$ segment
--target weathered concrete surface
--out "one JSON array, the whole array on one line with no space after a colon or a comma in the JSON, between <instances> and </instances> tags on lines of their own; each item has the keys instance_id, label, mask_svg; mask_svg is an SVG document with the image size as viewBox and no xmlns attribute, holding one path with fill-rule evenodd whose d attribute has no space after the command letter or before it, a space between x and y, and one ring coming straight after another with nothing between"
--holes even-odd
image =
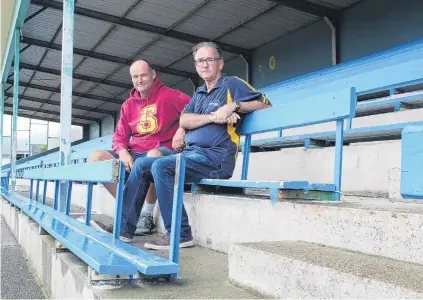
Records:
<instances>
[{"instance_id":1,"label":"weathered concrete surface","mask_svg":"<svg viewBox=\"0 0 423 300\"><path fill-rule=\"evenodd\" d=\"M185 193L185 202L188 214L193 228L194 238L199 245L220 251L227 252L230 245L234 243L249 242L292 240L299 240L318 243L341 248L413 262L423 263L423 236L422 232L423 224L423 205L412 203L393 203L386 199L350 197L345 197L341 203L329 202L285 201L272 205L270 201L258 198L199 194L193 197Z\"/></svg>"},{"instance_id":2,"label":"weathered concrete surface","mask_svg":"<svg viewBox=\"0 0 423 300\"><path fill-rule=\"evenodd\" d=\"M1 265L0 269L1 277L1 284L0 295L1 299L45 299L45 294L38 278L34 271L30 267L22 254L20 246L2 218L0 218L1 222L1 238L0 242L1 248Z\"/></svg>"},{"instance_id":3,"label":"weathered concrete surface","mask_svg":"<svg viewBox=\"0 0 423 300\"><path fill-rule=\"evenodd\" d=\"M421 265L353 252L309 243L293 241L279 242L235 244L231 247L229 253L229 278L236 283L278 298L339 298L376 299L423 298L423 265Z\"/></svg>"},{"instance_id":4,"label":"weathered concrete surface","mask_svg":"<svg viewBox=\"0 0 423 300\"><path fill-rule=\"evenodd\" d=\"M181 278L175 283L141 283L131 286L125 286L118 289L105 290L101 288L93 288L88 285L88 270L86 264L70 252L55 252L54 247L54 239L48 235L39 236L38 231L38 225L25 215L21 215L7 203L2 202L2 212L7 224L14 224L19 223L19 228L14 231L14 235L20 237L22 247L40 279L48 295L53 298L109 298L113 299L120 298L224 298L256 298L261 296L232 285L228 280L227 255L199 247L181 250ZM153 237L146 237L136 245L140 246ZM166 252L158 252L158 255L166 256Z\"/></svg>"}]
</instances>

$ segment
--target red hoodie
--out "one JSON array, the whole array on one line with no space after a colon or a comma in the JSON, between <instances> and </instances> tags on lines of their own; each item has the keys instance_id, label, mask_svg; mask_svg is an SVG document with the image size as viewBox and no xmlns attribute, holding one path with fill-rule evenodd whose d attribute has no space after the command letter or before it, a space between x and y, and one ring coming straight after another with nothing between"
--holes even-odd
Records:
<instances>
[{"instance_id":1,"label":"red hoodie","mask_svg":"<svg viewBox=\"0 0 423 300\"><path fill-rule=\"evenodd\" d=\"M112 141L112 149L117 153L122 149L127 149L136 152L145 152L162 146L166 146L172 150L172 139L179 126L179 121L180 115L184 108L191 98L180 91L164 86L160 80L156 77L150 95L143 100L136 89L132 89L130 93L130 97L124 102L121 108L120 120L118 121Z\"/></svg>"}]
</instances>

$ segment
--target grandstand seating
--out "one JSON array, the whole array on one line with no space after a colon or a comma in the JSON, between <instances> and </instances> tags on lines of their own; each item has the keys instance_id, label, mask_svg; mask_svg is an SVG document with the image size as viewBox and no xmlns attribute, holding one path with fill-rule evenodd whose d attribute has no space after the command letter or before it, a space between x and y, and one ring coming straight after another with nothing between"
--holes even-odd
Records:
<instances>
[{"instance_id":1,"label":"grandstand seating","mask_svg":"<svg viewBox=\"0 0 423 300\"><path fill-rule=\"evenodd\" d=\"M419 90L423 81L423 40L413 43L347 63L342 64L266 87L262 89L272 102L274 107L248 115L243 126L242 133L247 136L243 159L243 174L240 181L212 180L203 180L198 186L225 186L243 188L267 188L271 190L271 199L274 201L283 195L284 190L303 190L302 197L323 200L339 200L342 172L341 167L343 142L358 142L400 138L402 130L409 125L421 125L423 122L407 122L378 126L353 127L352 118L408 109L423 108L423 92ZM71 159L75 165L58 167L59 161L58 148L44 153L17 161L17 177L31 180L30 199L8 190L8 184L10 173L10 164L2 167L1 178L2 194L12 203L34 219L53 236L82 259L99 273L115 273L132 275L139 271L145 274L176 274L179 269L178 262L177 231L172 232L176 234L172 239L173 245L169 260L161 260L155 256L121 242L115 242L112 237L100 234L90 227L77 221L65 214L57 212L57 204L52 208L45 205L46 181L91 182L116 182L116 178L102 179L97 177L91 164L86 162L86 158L95 150L111 150L111 145L111 135L92 140L73 143ZM315 184L304 181L288 182L247 182L248 164L250 145L252 150L275 149L286 147L333 145L336 140L336 156L334 184ZM253 140L250 135L281 129L285 131L291 128L324 122L336 122L337 131L320 131L304 134L280 136L272 138ZM175 183L179 186L175 190L174 213L172 227L179 228L182 195L183 161L177 174L182 178ZM116 174L116 165L111 164L106 167L105 174ZM44 181L43 201L39 201L40 182ZM105 262L99 257L104 254L106 258L115 253L115 259ZM33 196L33 190L34 179L36 184L35 200ZM119 219L119 210L117 206L115 221ZM349 120L345 130L343 120ZM87 208L91 197L87 195ZM360 101L352 107L356 98ZM89 208L85 219L89 220ZM69 199L66 213L69 213ZM351 96L351 87L355 92ZM81 249L90 245L85 251Z\"/></svg>"}]
</instances>

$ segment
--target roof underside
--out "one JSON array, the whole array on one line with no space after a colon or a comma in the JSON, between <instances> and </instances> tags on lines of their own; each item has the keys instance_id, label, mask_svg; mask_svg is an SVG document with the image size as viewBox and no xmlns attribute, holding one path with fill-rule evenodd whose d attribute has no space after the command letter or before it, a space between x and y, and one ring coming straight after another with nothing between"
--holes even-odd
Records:
<instances>
[{"instance_id":1,"label":"roof underside","mask_svg":"<svg viewBox=\"0 0 423 300\"><path fill-rule=\"evenodd\" d=\"M317 21L324 16L335 18L339 11L361 0L184 0L75 0L73 107L73 123L77 125L87 124L118 112L130 89L129 65L136 59L146 59L152 63L164 84L172 87L185 80L198 81L190 54L192 46L199 41L212 40L219 43L224 51L225 60L228 61L241 54L249 55L253 49ZM59 121L60 101L60 78L62 30L62 0L32 0L22 31L21 43L19 103L19 115L49 121ZM13 76L12 67L6 87L5 113L12 113Z\"/></svg>"}]
</instances>

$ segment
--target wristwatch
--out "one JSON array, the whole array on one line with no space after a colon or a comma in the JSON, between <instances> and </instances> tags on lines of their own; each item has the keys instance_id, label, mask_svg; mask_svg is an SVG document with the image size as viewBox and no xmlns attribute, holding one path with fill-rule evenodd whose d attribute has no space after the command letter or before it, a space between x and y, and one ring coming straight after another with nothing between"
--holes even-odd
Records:
<instances>
[{"instance_id":1,"label":"wristwatch","mask_svg":"<svg viewBox=\"0 0 423 300\"><path fill-rule=\"evenodd\" d=\"M241 106L240 102L236 101L238 102L235 102L235 108L234 112L238 112L241 108Z\"/></svg>"}]
</instances>

